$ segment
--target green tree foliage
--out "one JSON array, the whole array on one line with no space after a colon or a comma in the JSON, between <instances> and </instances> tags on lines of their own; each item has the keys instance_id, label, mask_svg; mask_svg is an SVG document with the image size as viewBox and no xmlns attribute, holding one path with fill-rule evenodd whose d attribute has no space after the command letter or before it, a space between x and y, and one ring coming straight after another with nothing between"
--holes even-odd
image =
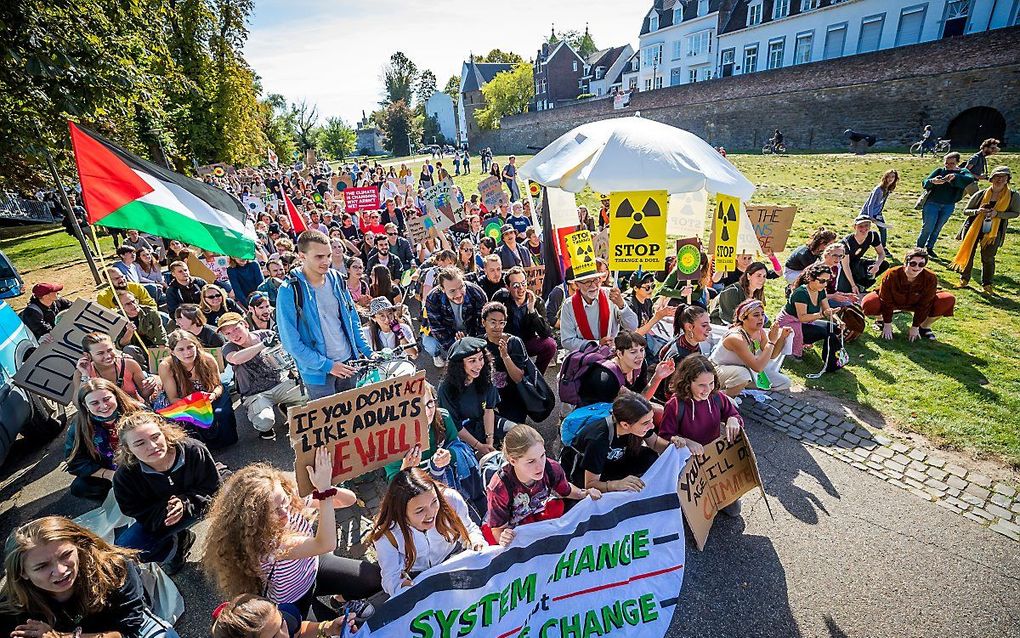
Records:
<instances>
[{"instance_id":1,"label":"green tree foliage","mask_svg":"<svg viewBox=\"0 0 1020 638\"><path fill-rule=\"evenodd\" d=\"M355 151L356 143L356 132L339 117L332 117L327 119L327 123L321 130L319 137L319 142L322 149L331 159L342 160Z\"/></svg>"},{"instance_id":2,"label":"green tree foliage","mask_svg":"<svg viewBox=\"0 0 1020 638\"><path fill-rule=\"evenodd\" d=\"M385 107L402 100L408 105L412 103L418 74L418 67L403 53L398 51L392 54L389 63L383 68L383 77L385 98L381 105Z\"/></svg>"},{"instance_id":3,"label":"green tree foliage","mask_svg":"<svg viewBox=\"0 0 1020 638\"><path fill-rule=\"evenodd\" d=\"M386 135L384 147L395 156L410 155L409 138L412 145L421 140L421 123L420 119L404 100L399 100L387 106L382 117L382 128Z\"/></svg>"},{"instance_id":4,"label":"green tree foliage","mask_svg":"<svg viewBox=\"0 0 1020 638\"><path fill-rule=\"evenodd\" d=\"M594 41L587 27L583 33L577 30L570 30L562 32L558 35L553 32L547 40L550 45L554 45L561 41L566 41L582 58L586 58L599 50Z\"/></svg>"},{"instance_id":5,"label":"green tree foliage","mask_svg":"<svg viewBox=\"0 0 1020 638\"><path fill-rule=\"evenodd\" d=\"M461 79L460 75L453 75L448 80L443 90L447 94L449 95L456 105L459 98Z\"/></svg>"},{"instance_id":6,"label":"green tree foliage","mask_svg":"<svg viewBox=\"0 0 1020 638\"><path fill-rule=\"evenodd\" d=\"M500 63L517 64L525 62L522 56L512 52L505 52L497 48L491 50L485 55L476 59L476 62L483 63Z\"/></svg>"},{"instance_id":7,"label":"green tree foliage","mask_svg":"<svg viewBox=\"0 0 1020 638\"><path fill-rule=\"evenodd\" d=\"M96 0L7 0L0 4L0 161L0 188L27 189L49 182L41 152L50 148L62 172L74 180L66 120L73 119L148 159L163 163L163 151L174 169L188 172L192 165L220 161L244 164L261 162L270 143L268 109L257 101L260 88L242 53L253 0L125 0L113 3Z\"/></svg>"},{"instance_id":8,"label":"green tree foliage","mask_svg":"<svg viewBox=\"0 0 1020 638\"><path fill-rule=\"evenodd\" d=\"M309 106L306 100L302 99L300 102L291 106L291 120L293 127L293 131L298 149L303 155L307 149L316 147L314 133L319 118L317 106L313 105Z\"/></svg>"},{"instance_id":9,"label":"green tree foliage","mask_svg":"<svg viewBox=\"0 0 1020 638\"><path fill-rule=\"evenodd\" d=\"M417 105L421 113L424 113L424 106L428 99L437 91L437 80L435 74L430 70L424 70L418 80L416 93L417 97Z\"/></svg>"},{"instance_id":10,"label":"green tree foliage","mask_svg":"<svg viewBox=\"0 0 1020 638\"><path fill-rule=\"evenodd\" d=\"M450 142L442 133L438 119L436 115L426 116L423 119L422 142L425 144L444 144Z\"/></svg>"},{"instance_id":11,"label":"green tree foliage","mask_svg":"<svg viewBox=\"0 0 1020 638\"><path fill-rule=\"evenodd\" d=\"M475 111L474 115L479 126L485 130L498 129L502 117L526 112L528 104L534 96L534 76L532 64L525 63L517 66L511 71L504 71L495 75L493 79L481 89L487 105Z\"/></svg>"},{"instance_id":12,"label":"green tree foliage","mask_svg":"<svg viewBox=\"0 0 1020 638\"><path fill-rule=\"evenodd\" d=\"M281 160L289 161L297 149L294 133L295 126L292 114L288 108L286 100L281 94L270 94L259 102L263 132L269 144Z\"/></svg>"}]
</instances>

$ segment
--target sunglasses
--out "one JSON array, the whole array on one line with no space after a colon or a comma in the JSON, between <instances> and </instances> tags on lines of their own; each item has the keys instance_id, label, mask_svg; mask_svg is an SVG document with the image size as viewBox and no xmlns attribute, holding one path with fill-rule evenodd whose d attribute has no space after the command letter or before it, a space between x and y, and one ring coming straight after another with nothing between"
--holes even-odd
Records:
<instances>
[{"instance_id":1,"label":"sunglasses","mask_svg":"<svg viewBox=\"0 0 1020 638\"><path fill-rule=\"evenodd\" d=\"M527 287L525 282L513 282L508 284L510 288L519 289Z\"/></svg>"},{"instance_id":2,"label":"sunglasses","mask_svg":"<svg viewBox=\"0 0 1020 638\"><path fill-rule=\"evenodd\" d=\"M396 236L399 234L396 232L387 232L387 235L392 236Z\"/></svg>"},{"instance_id":3,"label":"sunglasses","mask_svg":"<svg viewBox=\"0 0 1020 638\"><path fill-rule=\"evenodd\" d=\"M826 277L824 278L820 278L816 280L820 283L826 284L830 282L831 278Z\"/></svg>"},{"instance_id":4,"label":"sunglasses","mask_svg":"<svg viewBox=\"0 0 1020 638\"><path fill-rule=\"evenodd\" d=\"M207 299L215 299L222 298L222 295L218 293L214 293L212 294L208 294L204 297Z\"/></svg>"},{"instance_id":5,"label":"sunglasses","mask_svg":"<svg viewBox=\"0 0 1020 638\"><path fill-rule=\"evenodd\" d=\"M927 262L923 261L909 261L906 266L921 268L925 267L925 266Z\"/></svg>"}]
</instances>

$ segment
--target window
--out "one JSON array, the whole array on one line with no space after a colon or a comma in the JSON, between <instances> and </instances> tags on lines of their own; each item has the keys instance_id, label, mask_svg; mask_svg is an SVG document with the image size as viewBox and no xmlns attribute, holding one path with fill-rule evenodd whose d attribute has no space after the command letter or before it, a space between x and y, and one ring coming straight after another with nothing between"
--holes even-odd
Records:
<instances>
[{"instance_id":1,"label":"window","mask_svg":"<svg viewBox=\"0 0 1020 638\"><path fill-rule=\"evenodd\" d=\"M785 37L769 41L767 65L767 69L775 69L783 66L783 62L785 47Z\"/></svg>"},{"instance_id":2,"label":"window","mask_svg":"<svg viewBox=\"0 0 1020 638\"><path fill-rule=\"evenodd\" d=\"M744 48L742 69L741 71L743 74L755 72L757 70L758 50L758 44Z\"/></svg>"},{"instance_id":3,"label":"window","mask_svg":"<svg viewBox=\"0 0 1020 638\"><path fill-rule=\"evenodd\" d=\"M812 10L819 8L820 4L820 0L801 0L801 11L804 12Z\"/></svg>"},{"instance_id":4,"label":"window","mask_svg":"<svg viewBox=\"0 0 1020 638\"><path fill-rule=\"evenodd\" d=\"M709 0L698 0L697 11L697 16L702 16L707 15L709 8Z\"/></svg>"},{"instance_id":5,"label":"window","mask_svg":"<svg viewBox=\"0 0 1020 638\"><path fill-rule=\"evenodd\" d=\"M584 87L584 81L583 79L579 79L578 82L578 88L581 89Z\"/></svg>"},{"instance_id":6,"label":"window","mask_svg":"<svg viewBox=\"0 0 1020 638\"><path fill-rule=\"evenodd\" d=\"M687 37L687 56L695 56L711 52L712 48L713 33L712 30L706 30L691 35Z\"/></svg>"},{"instance_id":7,"label":"window","mask_svg":"<svg viewBox=\"0 0 1020 638\"><path fill-rule=\"evenodd\" d=\"M597 80L601 80L604 76L604 68L600 66L596 68L595 73L595 79Z\"/></svg>"},{"instance_id":8,"label":"window","mask_svg":"<svg viewBox=\"0 0 1020 638\"><path fill-rule=\"evenodd\" d=\"M971 0L949 0L946 5L943 21L943 38L961 35L965 32L971 6Z\"/></svg>"},{"instance_id":9,"label":"window","mask_svg":"<svg viewBox=\"0 0 1020 638\"><path fill-rule=\"evenodd\" d=\"M747 26L752 26L760 24L762 22L763 6L763 2L757 2L748 6L747 15Z\"/></svg>"},{"instance_id":10,"label":"window","mask_svg":"<svg viewBox=\"0 0 1020 638\"><path fill-rule=\"evenodd\" d=\"M790 9L790 0L774 0L773 11L773 19L780 19L788 16Z\"/></svg>"},{"instance_id":11,"label":"window","mask_svg":"<svg viewBox=\"0 0 1020 638\"><path fill-rule=\"evenodd\" d=\"M677 86L682 84L682 68L677 68L671 69L670 78L670 86Z\"/></svg>"},{"instance_id":12,"label":"window","mask_svg":"<svg viewBox=\"0 0 1020 638\"><path fill-rule=\"evenodd\" d=\"M689 69L689 83L696 83L697 81L697 70L692 68L693 69Z\"/></svg>"},{"instance_id":13,"label":"window","mask_svg":"<svg viewBox=\"0 0 1020 638\"><path fill-rule=\"evenodd\" d=\"M659 17L657 11L653 10L649 16L649 31L652 32L659 30Z\"/></svg>"},{"instance_id":14,"label":"window","mask_svg":"<svg viewBox=\"0 0 1020 638\"><path fill-rule=\"evenodd\" d=\"M733 75L735 63L735 49L730 49L722 50L721 55L721 77L729 77Z\"/></svg>"},{"instance_id":15,"label":"window","mask_svg":"<svg viewBox=\"0 0 1020 638\"><path fill-rule=\"evenodd\" d=\"M672 25L677 25L681 23L683 19L683 8L681 4L676 4L673 10L672 19Z\"/></svg>"},{"instance_id":16,"label":"window","mask_svg":"<svg viewBox=\"0 0 1020 638\"><path fill-rule=\"evenodd\" d=\"M866 17L862 21L857 53L864 53L878 50L880 43L882 30L884 22L884 14Z\"/></svg>"},{"instance_id":17,"label":"window","mask_svg":"<svg viewBox=\"0 0 1020 638\"><path fill-rule=\"evenodd\" d=\"M578 64L576 60L575 59L572 63L572 70L573 72L577 72L578 70Z\"/></svg>"},{"instance_id":18,"label":"window","mask_svg":"<svg viewBox=\"0 0 1020 638\"><path fill-rule=\"evenodd\" d=\"M812 58L813 36L813 32L798 34L796 39L794 55L794 64L802 64L810 62Z\"/></svg>"},{"instance_id":19,"label":"window","mask_svg":"<svg viewBox=\"0 0 1020 638\"><path fill-rule=\"evenodd\" d=\"M679 40L673 42L672 49L672 59L675 60L679 59L682 55L682 42Z\"/></svg>"},{"instance_id":20,"label":"window","mask_svg":"<svg viewBox=\"0 0 1020 638\"><path fill-rule=\"evenodd\" d=\"M646 68L650 68L661 65L662 59L662 44L658 44L648 47L643 50L643 61L642 66Z\"/></svg>"},{"instance_id":21,"label":"window","mask_svg":"<svg viewBox=\"0 0 1020 638\"><path fill-rule=\"evenodd\" d=\"M845 44L847 32L847 23L842 23L837 25L830 25L827 29L823 53L823 59L832 59L841 57L844 53Z\"/></svg>"},{"instance_id":22,"label":"window","mask_svg":"<svg viewBox=\"0 0 1020 638\"><path fill-rule=\"evenodd\" d=\"M646 78L644 84L644 90L646 91L650 91L652 87L652 82L651 78Z\"/></svg>"},{"instance_id":23,"label":"window","mask_svg":"<svg viewBox=\"0 0 1020 638\"><path fill-rule=\"evenodd\" d=\"M638 86L638 78L636 77L631 77L629 80L628 87L629 85L629 90L636 90Z\"/></svg>"},{"instance_id":24,"label":"window","mask_svg":"<svg viewBox=\"0 0 1020 638\"><path fill-rule=\"evenodd\" d=\"M921 33L924 22L927 5L920 5L904 8L901 12L895 42L895 46L903 46L920 42Z\"/></svg>"},{"instance_id":25,"label":"window","mask_svg":"<svg viewBox=\"0 0 1020 638\"><path fill-rule=\"evenodd\" d=\"M590 74L591 69L590 65L586 64L585 64L583 68L583 74L586 75L586 76Z\"/></svg>"},{"instance_id":26,"label":"window","mask_svg":"<svg viewBox=\"0 0 1020 638\"><path fill-rule=\"evenodd\" d=\"M661 89L663 84L663 78L661 75L657 75L654 79L654 88L657 89Z\"/></svg>"}]
</instances>

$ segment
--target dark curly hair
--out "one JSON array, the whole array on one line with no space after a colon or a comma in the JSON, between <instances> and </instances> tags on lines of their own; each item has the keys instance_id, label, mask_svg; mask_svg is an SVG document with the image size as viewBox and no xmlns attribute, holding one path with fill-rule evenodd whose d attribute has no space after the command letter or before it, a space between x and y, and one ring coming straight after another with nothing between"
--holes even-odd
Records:
<instances>
[{"instance_id":1,"label":"dark curly hair","mask_svg":"<svg viewBox=\"0 0 1020 638\"><path fill-rule=\"evenodd\" d=\"M462 360L449 362L442 384L447 386L454 397L459 396L468 386L463 358ZM480 374L470 385L474 387L479 396L484 396L492 385L492 366L487 349L482 349L484 364Z\"/></svg>"}]
</instances>

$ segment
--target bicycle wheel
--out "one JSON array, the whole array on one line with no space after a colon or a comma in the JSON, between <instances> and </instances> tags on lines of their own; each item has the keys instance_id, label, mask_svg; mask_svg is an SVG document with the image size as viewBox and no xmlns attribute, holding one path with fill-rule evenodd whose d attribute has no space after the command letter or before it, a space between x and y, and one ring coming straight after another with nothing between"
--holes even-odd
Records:
<instances>
[{"instance_id":1,"label":"bicycle wheel","mask_svg":"<svg viewBox=\"0 0 1020 638\"><path fill-rule=\"evenodd\" d=\"M922 146L922 142L916 142L909 147L909 151L911 155L917 155L920 151Z\"/></svg>"}]
</instances>

